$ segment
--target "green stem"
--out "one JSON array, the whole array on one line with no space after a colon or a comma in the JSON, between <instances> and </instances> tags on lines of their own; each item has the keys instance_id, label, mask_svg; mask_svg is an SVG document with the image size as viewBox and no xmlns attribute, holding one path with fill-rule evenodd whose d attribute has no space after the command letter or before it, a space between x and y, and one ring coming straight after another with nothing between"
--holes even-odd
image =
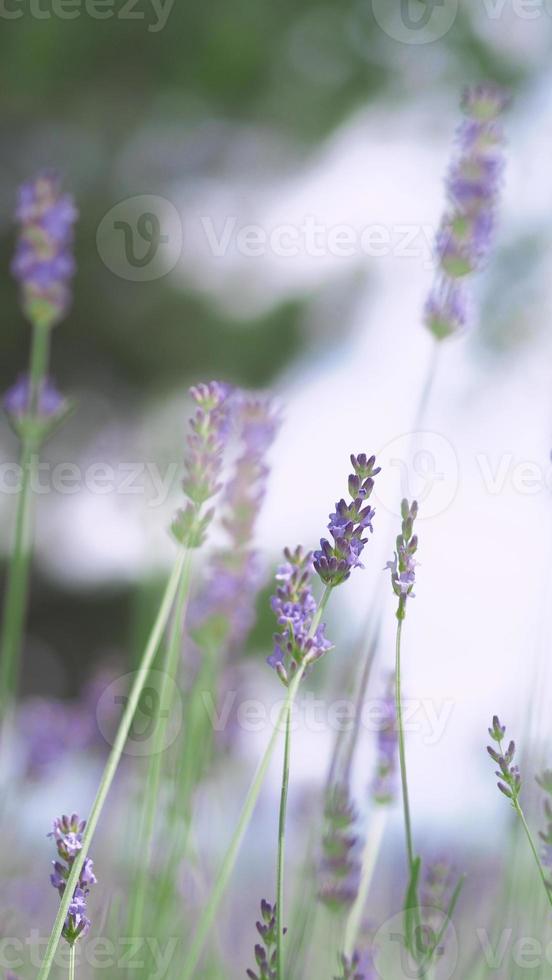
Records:
<instances>
[{"instance_id":1,"label":"green stem","mask_svg":"<svg viewBox=\"0 0 552 980\"><path fill-rule=\"evenodd\" d=\"M376 806L372 823L366 838L362 859L360 882L356 899L349 914L345 931L344 952L350 959L355 950L363 913L381 845L388 814L387 807L380 804Z\"/></svg>"},{"instance_id":2,"label":"green stem","mask_svg":"<svg viewBox=\"0 0 552 980\"><path fill-rule=\"evenodd\" d=\"M180 581L187 554L181 551L166 586L157 616L153 626L130 692L127 704L124 712L94 800L83 836L82 847L74 860L47 946L45 954L37 980L45 980L49 977L56 950L74 891L107 797L117 770L138 704L145 685L156 652L165 629Z\"/></svg>"},{"instance_id":3,"label":"green stem","mask_svg":"<svg viewBox=\"0 0 552 980\"><path fill-rule=\"evenodd\" d=\"M70 947L69 962L69 980L75 980L75 946L73 943Z\"/></svg>"},{"instance_id":4,"label":"green stem","mask_svg":"<svg viewBox=\"0 0 552 980\"><path fill-rule=\"evenodd\" d=\"M285 860L285 831L289 782L291 734L291 716L292 704L289 704L285 719L285 739L282 782L279 815L277 868L276 930L277 946L277 980L284 980L283 957L284 911L284 882ZM320 624L321 618L332 590L332 586L327 584L309 629L308 638L313 638Z\"/></svg>"},{"instance_id":5,"label":"green stem","mask_svg":"<svg viewBox=\"0 0 552 980\"><path fill-rule=\"evenodd\" d=\"M396 685L395 689L399 752L405 832L409 876L412 877L415 863L412 835L410 809L406 767L405 744L402 714L401 669L401 641L403 620L399 619L397 624L396 641Z\"/></svg>"},{"instance_id":6,"label":"green stem","mask_svg":"<svg viewBox=\"0 0 552 980\"><path fill-rule=\"evenodd\" d=\"M0 641L0 720L4 715L10 700L18 691L19 665L27 602L31 555L32 521L32 479L37 463L36 456L39 446L32 422L38 411L40 390L48 369L49 343L49 330L35 325L33 328L29 375L30 393L29 417L32 424L27 426L23 434L20 459L21 483L18 496L13 544L7 574Z\"/></svg>"},{"instance_id":7,"label":"green stem","mask_svg":"<svg viewBox=\"0 0 552 980\"><path fill-rule=\"evenodd\" d=\"M164 754L163 748L166 726L169 722L172 714L174 687L177 678L183 625L189 594L191 562L192 553L188 549L185 559L178 587L170 637L162 667L163 673L159 703L159 711L148 769L145 796L142 811L139 837L141 858L133 895L130 928L130 936L141 936L148 881L150 877L150 868L156 815L158 811L159 788Z\"/></svg>"},{"instance_id":8,"label":"green stem","mask_svg":"<svg viewBox=\"0 0 552 980\"><path fill-rule=\"evenodd\" d=\"M284 931L283 918L284 888L285 850L285 832L287 803L289 784L290 753L291 737L291 722L290 711L288 710L285 721L285 739L283 769L279 816L278 843L277 870L276 924L277 952L276 975L277 980L283 980L284 975L283 964L283 939Z\"/></svg>"},{"instance_id":9,"label":"green stem","mask_svg":"<svg viewBox=\"0 0 552 980\"><path fill-rule=\"evenodd\" d=\"M523 827L541 878L549 904L552 906L552 892L548 882L534 841L518 798L517 795L513 798L513 804Z\"/></svg>"}]
</instances>

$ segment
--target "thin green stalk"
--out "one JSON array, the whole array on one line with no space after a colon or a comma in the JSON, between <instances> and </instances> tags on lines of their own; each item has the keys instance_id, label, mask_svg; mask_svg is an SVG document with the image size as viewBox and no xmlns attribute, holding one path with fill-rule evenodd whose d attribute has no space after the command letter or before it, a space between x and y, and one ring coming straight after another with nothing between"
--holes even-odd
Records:
<instances>
[{"instance_id":1,"label":"thin green stalk","mask_svg":"<svg viewBox=\"0 0 552 980\"><path fill-rule=\"evenodd\" d=\"M31 554L32 522L32 478L36 468L39 445L35 429L32 424L23 432L20 461L21 485L18 496L13 544L7 574L0 641L0 719L4 715L11 697L16 695L18 685L19 665L27 602ZM40 390L48 369L49 345L49 329L33 325L30 365L30 413L31 423L38 411Z\"/></svg>"},{"instance_id":2,"label":"thin green stalk","mask_svg":"<svg viewBox=\"0 0 552 980\"><path fill-rule=\"evenodd\" d=\"M198 923L191 945L185 960L179 980L188 980L192 977L200 957L235 865L242 841L252 817L258 797L275 749L281 728L285 722L287 711L291 709L306 666L298 669L289 687L286 699L280 711L276 725L249 789L237 824L207 904Z\"/></svg>"},{"instance_id":3,"label":"thin green stalk","mask_svg":"<svg viewBox=\"0 0 552 980\"><path fill-rule=\"evenodd\" d=\"M284 976L283 961L283 937L284 933L283 916L284 890L285 850L285 834L287 803L289 783L291 733L291 722L290 711L288 710L285 721L285 739L282 783L279 816L278 841L277 872L276 926L277 951L276 975L278 980L283 980Z\"/></svg>"},{"instance_id":4,"label":"thin green stalk","mask_svg":"<svg viewBox=\"0 0 552 980\"><path fill-rule=\"evenodd\" d=\"M49 977L56 950L74 891L107 797L117 770L139 701L148 677L150 669L168 620L178 588L187 554L182 550L178 557L166 586L159 610L133 683L126 706L91 809L83 836L82 847L75 857L48 943L37 980L45 980Z\"/></svg>"},{"instance_id":5,"label":"thin green stalk","mask_svg":"<svg viewBox=\"0 0 552 980\"><path fill-rule=\"evenodd\" d=\"M396 641L396 683L395 692L400 764L402 792L406 845L409 874L410 878L413 874L415 861L412 834L409 798L406 767L405 744L402 714L401 671L401 641L403 620L399 619L397 624Z\"/></svg>"},{"instance_id":6,"label":"thin green stalk","mask_svg":"<svg viewBox=\"0 0 552 980\"><path fill-rule=\"evenodd\" d=\"M513 797L513 804L523 827L541 878L549 904L552 906L552 892L547 880L538 852L517 795Z\"/></svg>"},{"instance_id":7,"label":"thin green stalk","mask_svg":"<svg viewBox=\"0 0 552 980\"><path fill-rule=\"evenodd\" d=\"M159 788L164 755L163 748L166 726L170 720L173 704L174 686L177 677L183 624L188 603L192 552L188 549L182 571L178 587L170 637L162 667L163 673L159 703L159 711L149 763L139 836L141 859L133 892L130 926L130 936L141 936L147 888L149 879L156 816L158 809Z\"/></svg>"},{"instance_id":8,"label":"thin green stalk","mask_svg":"<svg viewBox=\"0 0 552 980\"><path fill-rule=\"evenodd\" d=\"M285 718L285 741L279 817L277 868L276 932L277 944L277 980L284 980L283 957L284 915L284 882L285 860L285 831L289 782L291 735L291 714L292 706L290 703ZM327 584L309 629L308 637L312 638L318 628L326 605L332 590L332 586Z\"/></svg>"},{"instance_id":9,"label":"thin green stalk","mask_svg":"<svg viewBox=\"0 0 552 980\"><path fill-rule=\"evenodd\" d=\"M366 902L377 860L380 850L388 814L387 807L377 804L372 822L367 835L362 858L361 873L357 896L348 916L345 933L344 952L347 957L352 957L356 947L357 939Z\"/></svg>"},{"instance_id":10,"label":"thin green stalk","mask_svg":"<svg viewBox=\"0 0 552 980\"><path fill-rule=\"evenodd\" d=\"M75 946L73 943L70 947L69 960L69 980L75 980Z\"/></svg>"}]
</instances>

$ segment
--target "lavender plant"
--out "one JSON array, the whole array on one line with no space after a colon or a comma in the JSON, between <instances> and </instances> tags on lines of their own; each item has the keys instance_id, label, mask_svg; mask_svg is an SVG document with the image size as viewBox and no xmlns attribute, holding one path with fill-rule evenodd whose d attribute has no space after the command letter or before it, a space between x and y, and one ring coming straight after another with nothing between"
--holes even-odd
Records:
<instances>
[{"instance_id":1,"label":"lavender plant","mask_svg":"<svg viewBox=\"0 0 552 980\"><path fill-rule=\"evenodd\" d=\"M371 952L363 953L356 951L349 957L343 953L341 957L341 968L340 975L334 978L334 980L375 980L376 975L372 956Z\"/></svg>"},{"instance_id":2,"label":"lavender plant","mask_svg":"<svg viewBox=\"0 0 552 980\"><path fill-rule=\"evenodd\" d=\"M524 830L548 900L552 907L552 888L548 880L535 843L520 802L521 778L519 766L514 763L516 749L515 742L511 739L505 751L503 745L506 733L506 727L501 724L496 714L488 731L491 738L498 748L487 746L487 752L498 767L496 774L498 778L497 786L501 793L509 800ZM546 774L540 778L540 785L544 788L548 786L548 780Z\"/></svg>"},{"instance_id":3,"label":"lavender plant","mask_svg":"<svg viewBox=\"0 0 552 980\"><path fill-rule=\"evenodd\" d=\"M257 973L250 969L247 970L247 976L252 980L276 980L276 907L263 899L261 903L261 919L255 924L262 942L255 945L255 959L259 972Z\"/></svg>"},{"instance_id":4,"label":"lavender plant","mask_svg":"<svg viewBox=\"0 0 552 980\"><path fill-rule=\"evenodd\" d=\"M86 822L81 820L74 812L70 817L64 815L54 821L52 832L48 835L55 840L59 860L53 861L53 871L50 877L51 883L62 899L68 885L68 880L77 855L83 849L83 838ZM69 980L74 980L75 970L75 944L80 937L86 935L90 927L90 921L86 914L86 900L92 886L97 883L92 860L85 856L80 869L76 886L71 897L61 935L70 946Z\"/></svg>"},{"instance_id":5,"label":"lavender plant","mask_svg":"<svg viewBox=\"0 0 552 980\"><path fill-rule=\"evenodd\" d=\"M21 377L5 396L4 405L21 445L20 457L21 485L18 496L13 544L7 578L0 639L0 719L4 713L10 699L17 692L21 648L27 599L32 545L32 479L42 445L67 414L69 406L48 377L49 346L51 330L67 313L71 298L69 283L76 270L72 250L73 228L77 215L72 196L62 193L60 178L55 174L43 173L20 187L15 215L20 228L11 272L19 283L22 310L31 325L32 334L29 373Z\"/></svg>"},{"instance_id":6,"label":"lavender plant","mask_svg":"<svg viewBox=\"0 0 552 980\"><path fill-rule=\"evenodd\" d=\"M359 866L356 852L358 841L355 829L358 817L347 786L338 784L330 789L328 793L324 813L327 828L322 841L323 854L320 871L321 883L318 895L319 899L332 913L345 913L355 900L358 888Z\"/></svg>"},{"instance_id":7,"label":"lavender plant","mask_svg":"<svg viewBox=\"0 0 552 980\"><path fill-rule=\"evenodd\" d=\"M436 340L440 341L455 335L465 327L469 317L469 296L464 280L481 268L490 251L497 223L496 215L504 163L503 151L504 135L500 119L509 101L504 91L495 85L484 83L466 89L462 101L462 109L465 117L457 131L457 152L452 161L446 182L448 205L437 235L435 248L438 265L437 277L424 309L424 321Z\"/></svg>"}]
</instances>

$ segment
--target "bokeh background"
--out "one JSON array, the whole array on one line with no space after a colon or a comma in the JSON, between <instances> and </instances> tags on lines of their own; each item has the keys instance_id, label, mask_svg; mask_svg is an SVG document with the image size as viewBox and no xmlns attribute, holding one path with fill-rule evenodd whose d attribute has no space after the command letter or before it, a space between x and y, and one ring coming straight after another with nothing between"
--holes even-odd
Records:
<instances>
[{"instance_id":1,"label":"bokeh background","mask_svg":"<svg viewBox=\"0 0 552 980\"><path fill-rule=\"evenodd\" d=\"M69 704L89 695L92 721L97 671L124 672L139 654L173 550L167 527L178 498L190 383L215 376L252 389L273 389L282 406L283 425L271 456L272 474L257 537L267 569L267 587L242 665L258 695L270 703L282 695L264 662L273 629L268 604L271 573L284 544L315 546L334 500L342 494L351 451L380 452L386 468L378 490L377 527L366 565L337 596L328 624L337 646L316 684L334 689L348 674L377 607L384 622L374 668L374 692L381 692L393 655L393 606L381 569L387 559L401 493L421 494L419 581L405 636L405 686L409 697L427 699L448 720L434 740L426 726L410 737L413 807L421 832L436 850L455 841L468 864L498 860L507 830L507 808L496 793L484 749L488 719L497 709L524 738L534 767L546 758L550 596L552 400L550 250L552 127L552 9L510 1L434 6L411 0L411 15L428 21L427 28L410 29L378 0L342 3L176 3L161 10L141 0L130 12L115 3L105 20L81 6L5 2L0 15L0 63L3 151L0 164L1 386L7 388L26 364L29 336L9 269L14 243L13 210L17 184L47 166L60 170L79 207L73 308L53 336L52 371L60 387L77 402L76 412L45 449L45 461L89 466L156 466L168 479L161 492L142 468L131 491L102 492L82 486L63 494L50 488L38 498L36 549L23 681L23 695ZM421 324L421 310L433 278L432 237L444 205L443 185L464 85L485 79L505 84L514 98L506 120L508 147L497 248L476 283L472 328L442 349L423 422L425 456L416 472L409 435L432 356L432 341ZM25 841L36 841L57 810L89 805L102 751L87 771L75 761L26 787ZM302 732L293 759L297 828L309 821L307 800L324 778L333 732ZM157 267L129 265L123 232L113 221L126 222L137 257L148 249L137 228L145 194L167 237ZM15 500L5 481L19 449L6 421L0 423L0 539L4 557L10 545ZM272 836L278 772L275 767L241 874L249 897L255 862ZM234 809L267 736L263 732L240 739L241 770L228 794ZM362 800L373 769L373 737L365 732L355 768L356 790ZM239 233L252 224L270 239L249 255ZM390 870L401 827L398 813L380 873ZM224 828L207 800L212 840L225 844ZM332 237L341 225L349 231L346 247ZM304 225L320 227L315 246ZM253 941L243 920L244 943ZM271 856L263 880L271 881Z\"/></svg>"}]
</instances>

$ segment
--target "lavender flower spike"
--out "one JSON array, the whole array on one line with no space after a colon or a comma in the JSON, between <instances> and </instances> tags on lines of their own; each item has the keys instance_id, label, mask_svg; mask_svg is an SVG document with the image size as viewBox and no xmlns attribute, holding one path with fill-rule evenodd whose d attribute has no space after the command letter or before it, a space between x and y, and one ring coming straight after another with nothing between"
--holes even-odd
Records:
<instances>
[{"instance_id":1,"label":"lavender flower spike","mask_svg":"<svg viewBox=\"0 0 552 980\"><path fill-rule=\"evenodd\" d=\"M272 597L271 604L279 626L283 627L282 631L274 635L274 651L266 662L276 670L283 683L287 686L298 667L304 663L312 663L324 655L332 646L325 636L325 625L321 624L311 637L311 629L317 609L317 604L312 593L311 585L313 565L311 552L305 554L299 545L293 553L288 549L284 550L285 563L279 567L276 575L277 585L276 594Z\"/></svg>"},{"instance_id":2,"label":"lavender flower spike","mask_svg":"<svg viewBox=\"0 0 552 980\"><path fill-rule=\"evenodd\" d=\"M59 860L53 862L53 870L49 880L62 898L75 858L82 848L82 840L86 824L75 813L69 817L64 815L54 821L53 830L48 836L53 837L56 843ZM86 900L91 887L97 880L94 873L92 859L86 858L83 864L77 886L76 886L62 933L63 938L72 946L79 938L87 933L90 927L90 921L86 915Z\"/></svg>"},{"instance_id":3,"label":"lavender flower spike","mask_svg":"<svg viewBox=\"0 0 552 980\"><path fill-rule=\"evenodd\" d=\"M255 944L255 958L259 972L257 973L250 969L246 971L250 980L276 980L276 905L272 906L264 898L261 902L261 920L255 924L263 944Z\"/></svg>"},{"instance_id":4,"label":"lavender flower spike","mask_svg":"<svg viewBox=\"0 0 552 980\"><path fill-rule=\"evenodd\" d=\"M396 781L398 757L398 735L395 696L395 674L391 673L389 677L386 691L383 701L383 715L378 732L377 743L377 761L375 778L372 788L372 795L375 802L379 804L390 804L394 802L396 793Z\"/></svg>"},{"instance_id":5,"label":"lavender flower spike","mask_svg":"<svg viewBox=\"0 0 552 980\"><path fill-rule=\"evenodd\" d=\"M216 551L210 562L209 572L204 587L192 610L192 621L198 636L214 634L218 642L223 635L228 648L232 651L241 648L255 619L255 599L262 580L262 573L258 556L251 546L256 522L264 499L269 470L264 460L279 427L279 417L270 398L248 394L240 391L233 396L233 415L238 427L241 448L232 477L226 485L221 503L222 523L230 541L225 547Z\"/></svg>"},{"instance_id":6,"label":"lavender flower spike","mask_svg":"<svg viewBox=\"0 0 552 980\"><path fill-rule=\"evenodd\" d=\"M346 785L337 785L329 791L325 809L326 832L322 842L323 856L321 867L322 881L318 894L319 899L330 911L338 912L348 909L357 897L360 870L356 854L357 837L354 832L354 826L357 820L357 814Z\"/></svg>"},{"instance_id":7,"label":"lavender flower spike","mask_svg":"<svg viewBox=\"0 0 552 980\"><path fill-rule=\"evenodd\" d=\"M230 422L230 397L232 390L228 385L215 381L206 384L201 384L190 389L190 394L196 405L196 411L190 423L191 433L187 438L188 452L185 459L186 473L182 486L189 502L185 508L178 511L172 526L172 532L178 541L190 547L200 547L214 513L211 508L202 514L203 505L221 490L220 478L223 462L223 455Z\"/></svg>"},{"instance_id":8,"label":"lavender flower spike","mask_svg":"<svg viewBox=\"0 0 552 980\"><path fill-rule=\"evenodd\" d=\"M351 958L344 955L341 956L341 969L339 977L335 977L334 980L375 980L376 975L375 971L373 951L369 950L366 953L354 952Z\"/></svg>"},{"instance_id":9,"label":"lavender flower spike","mask_svg":"<svg viewBox=\"0 0 552 980\"><path fill-rule=\"evenodd\" d=\"M12 265L12 273L21 285L23 310L33 324L50 328L62 318L67 311L70 301L69 281L75 272L75 264L72 252L73 226L78 215L72 196L61 193L61 182L59 177L52 173L44 173L20 187L16 215L21 229Z\"/></svg>"},{"instance_id":10,"label":"lavender flower spike","mask_svg":"<svg viewBox=\"0 0 552 980\"><path fill-rule=\"evenodd\" d=\"M418 505L415 500L410 505L407 500L403 499L401 506L402 526L401 531L396 540L396 549L393 560L389 561L385 567L391 571L391 579L393 590L399 598L399 603L396 615L399 620L404 620L406 613L406 607L407 599L414 596L413 590L415 582L415 569L418 564L414 557L418 546L418 538L413 533L413 525L418 513Z\"/></svg>"},{"instance_id":11,"label":"lavender flower spike","mask_svg":"<svg viewBox=\"0 0 552 980\"><path fill-rule=\"evenodd\" d=\"M324 583L335 587L346 580L354 567L362 567L360 556L368 539L363 536L365 531L373 532L372 521L376 511L367 504L374 487L374 477L380 472L380 468L375 466L375 456L369 458L364 454L350 457L354 472L349 476L348 487L351 499L348 503L343 499L337 502L335 513L331 514L328 528L333 539L333 543L321 538L320 549L314 552L314 568Z\"/></svg>"},{"instance_id":12,"label":"lavender flower spike","mask_svg":"<svg viewBox=\"0 0 552 980\"><path fill-rule=\"evenodd\" d=\"M495 714L489 733L491 738L498 746L498 751L491 746L487 746L487 752L498 766L496 774L499 778L497 785L500 791L515 805L517 801L521 787L521 780L519 767L512 764L515 754L515 743L510 741L507 750L503 751L502 742L505 736L506 728L500 724L499 718Z\"/></svg>"},{"instance_id":13,"label":"lavender flower spike","mask_svg":"<svg viewBox=\"0 0 552 980\"><path fill-rule=\"evenodd\" d=\"M552 771L547 770L535 778L541 789L545 792L544 809L547 825L545 831L540 831L539 836L542 842L541 853L541 860L543 865L549 873L552 871ZM552 892L552 876L549 874L548 885Z\"/></svg>"},{"instance_id":14,"label":"lavender flower spike","mask_svg":"<svg viewBox=\"0 0 552 980\"><path fill-rule=\"evenodd\" d=\"M462 100L462 107L465 117L457 132L458 153L452 162L446 182L448 206L436 237L435 251L439 267L437 278L425 307L424 322L438 341L455 334L465 326L467 319L467 295L465 287L458 281L480 269L490 251L496 226L496 213L503 169L503 152L504 136L499 120L509 101L504 92L495 85L476 85L466 90Z\"/></svg>"}]
</instances>

